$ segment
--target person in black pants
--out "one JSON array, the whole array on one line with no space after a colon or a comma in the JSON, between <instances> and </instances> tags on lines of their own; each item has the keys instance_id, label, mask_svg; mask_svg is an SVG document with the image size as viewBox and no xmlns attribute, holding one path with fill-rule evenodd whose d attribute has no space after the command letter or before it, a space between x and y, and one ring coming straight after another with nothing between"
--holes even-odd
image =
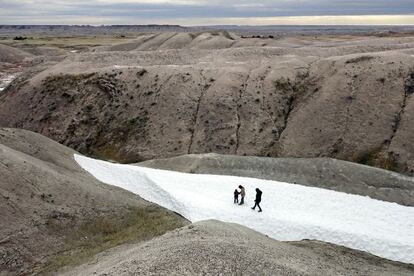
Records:
<instances>
[{"instance_id":1,"label":"person in black pants","mask_svg":"<svg viewBox=\"0 0 414 276\"><path fill-rule=\"evenodd\" d=\"M234 202L235 204L239 202L239 199L238 199L240 192L236 189L235 188L234 195Z\"/></svg>"},{"instance_id":2,"label":"person in black pants","mask_svg":"<svg viewBox=\"0 0 414 276\"><path fill-rule=\"evenodd\" d=\"M260 204L261 200L262 192L260 189L256 188L256 193L255 204L252 208L254 211L256 207L256 205L259 209L258 213L259 212L262 212L262 210L259 204Z\"/></svg>"}]
</instances>

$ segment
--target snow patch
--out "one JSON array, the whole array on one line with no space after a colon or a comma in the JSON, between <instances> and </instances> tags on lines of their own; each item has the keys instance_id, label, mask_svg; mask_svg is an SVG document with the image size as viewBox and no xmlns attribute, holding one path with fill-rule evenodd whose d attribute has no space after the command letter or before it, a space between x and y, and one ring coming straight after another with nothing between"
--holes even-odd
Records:
<instances>
[{"instance_id":1,"label":"snow patch","mask_svg":"<svg viewBox=\"0 0 414 276\"><path fill-rule=\"evenodd\" d=\"M246 62L241 62L229 61L225 63L227 64L242 65L246 64Z\"/></svg>"},{"instance_id":2,"label":"snow patch","mask_svg":"<svg viewBox=\"0 0 414 276\"><path fill-rule=\"evenodd\" d=\"M105 183L126 189L150 201L181 214L192 222L213 219L241 224L278 240L287 241L295 241L307 239L324 241L368 252L384 258L407 263L414 263L414 208L355 195L347 194L329 190L286 183L244 177L190 174L145 168L129 165L116 164L75 155L75 159L81 166L99 180ZM239 185L244 185L247 193L244 206L233 205L233 191ZM262 203L263 213L258 213L250 209L253 204L255 194L254 189L258 187L263 191Z\"/></svg>"},{"instance_id":3,"label":"snow patch","mask_svg":"<svg viewBox=\"0 0 414 276\"><path fill-rule=\"evenodd\" d=\"M122 65L113 65L113 68L116 69L128 68L128 66Z\"/></svg>"},{"instance_id":4,"label":"snow patch","mask_svg":"<svg viewBox=\"0 0 414 276\"><path fill-rule=\"evenodd\" d=\"M0 73L0 92L4 90L17 76L16 74L5 75L7 74L1 75Z\"/></svg>"}]
</instances>

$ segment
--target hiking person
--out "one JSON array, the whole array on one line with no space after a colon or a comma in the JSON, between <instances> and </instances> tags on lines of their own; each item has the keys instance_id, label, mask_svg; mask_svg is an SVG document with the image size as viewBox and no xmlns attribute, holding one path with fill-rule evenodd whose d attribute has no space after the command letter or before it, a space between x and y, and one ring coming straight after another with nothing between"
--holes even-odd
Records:
<instances>
[{"instance_id":1,"label":"hiking person","mask_svg":"<svg viewBox=\"0 0 414 276\"><path fill-rule=\"evenodd\" d=\"M244 203L244 199L246 192L245 193L245 188L243 186L239 185L240 192L241 198L239 205L243 205Z\"/></svg>"},{"instance_id":2,"label":"hiking person","mask_svg":"<svg viewBox=\"0 0 414 276\"><path fill-rule=\"evenodd\" d=\"M239 202L239 199L238 199L240 192L236 189L235 188L234 195L234 202L235 204Z\"/></svg>"},{"instance_id":3,"label":"hiking person","mask_svg":"<svg viewBox=\"0 0 414 276\"><path fill-rule=\"evenodd\" d=\"M259 209L258 213L259 212L262 212L262 210L259 204L260 204L261 200L262 192L260 189L256 188L256 193L255 204L252 208L254 211L256 207L256 205Z\"/></svg>"}]
</instances>

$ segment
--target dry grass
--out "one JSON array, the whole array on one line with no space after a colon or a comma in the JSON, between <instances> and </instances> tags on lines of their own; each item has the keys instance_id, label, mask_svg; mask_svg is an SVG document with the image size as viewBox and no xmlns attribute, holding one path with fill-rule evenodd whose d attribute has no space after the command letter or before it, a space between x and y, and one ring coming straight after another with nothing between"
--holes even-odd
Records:
<instances>
[{"instance_id":1,"label":"dry grass","mask_svg":"<svg viewBox=\"0 0 414 276\"><path fill-rule=\"evenodd\" d=\"M350 161L357 163L374 167L382 168L383 169L393 171L398 171L398 164L394 157L392 155L385 153L381 151L381 147L377 148L365 151L355 155Z\"/></svg>"},{"instance_id":2,"label":"dry grass","mask_svg":"<svg viewBox=\"0 0 414 276\"><path fill-rule=\"evenodd\" d=\"M105 46L128 42L136 38L132 36L128 37L112 36L108 35L108 36L90 36L68 37L28 37L28 39L22 40L13 40L13 38L5 39L0 42L13 47L20 46L26 46L24 47L35 46L57 47L59 48L69 49L79 47Z\"/></svg>"},{"instance_id":3,"label":"dry grass","mask_svg":"<svg viewBox=\"0 0 414 276\"><path fill-rule=\"evenodd\" d=\"M64 241L65 244L63 250L58 254L50 257L46 265L36 271L42 274L46 274L55 272L64 267L78 265L88 261L96 254L108 249L125 243L145 241L185 225L186 221L177 215L162 208L154 206L148 206L141 208L131 208L120 213L99 217L89 220L74 228L74 231L67 236ZM61 225L56 221L50 221L47 223L50 234L59 235L67 231L68 225Z\"/></svg>"}]
</instances>

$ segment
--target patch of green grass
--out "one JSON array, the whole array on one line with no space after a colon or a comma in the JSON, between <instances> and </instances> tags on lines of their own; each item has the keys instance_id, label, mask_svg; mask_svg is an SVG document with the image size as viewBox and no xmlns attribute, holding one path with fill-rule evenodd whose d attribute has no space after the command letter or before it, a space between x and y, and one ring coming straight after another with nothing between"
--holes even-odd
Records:
<instances>
[{"instance_id":1,"label":"patch of green grass","mask_svg":"<svg viewBox=\"0 0 414 276\"><path fill-rule=\"evenodd\" d=\"M108 249L125 243L134 242L145 241L164 234L168 231L184 226L187 222L177 215L162 208L154 206L148 206L141 208L132 208L117 214L107 215L89 220L74 228L74 231L65 238L64 242L65 244L62 252L50 258L44 267L40 269L39 273L51 273L57 271L61 268L69 266L79 265L88 261L96 254ZM51 221L48 230L58 235L67 231L67 226Z\"/></svg>"}]
</instances>

